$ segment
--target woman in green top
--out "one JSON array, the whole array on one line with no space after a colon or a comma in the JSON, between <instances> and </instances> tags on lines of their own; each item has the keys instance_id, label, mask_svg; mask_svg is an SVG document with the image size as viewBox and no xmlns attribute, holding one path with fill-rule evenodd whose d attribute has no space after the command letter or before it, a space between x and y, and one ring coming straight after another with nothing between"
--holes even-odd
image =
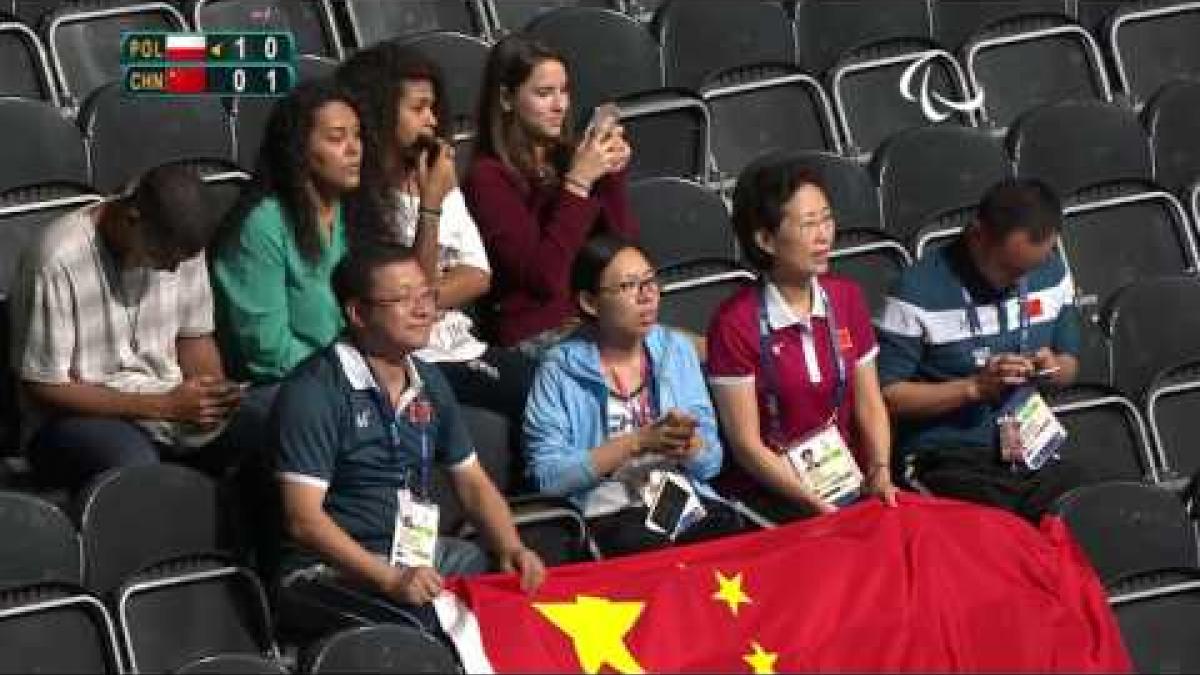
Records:
<instances>
[{"instance_id":1,"label":"woman in green top","mask_svg":"<svg viewBox=\"0 0 1200 675\"><path fill-rule=\"evenodd\" d=\"M360 183L362 152L359 117L354 101L331 82L305 83L275 105L268 122L252 181L229 216L229 226L214 254L213 271L217 319L226 365L238 378L260 384L278 381L302 360L337 337L342 327L340 311L328 283L333 269L347 251L347 219L367 218L368 205L355 199Z\"/></svg>"}]
</instances>

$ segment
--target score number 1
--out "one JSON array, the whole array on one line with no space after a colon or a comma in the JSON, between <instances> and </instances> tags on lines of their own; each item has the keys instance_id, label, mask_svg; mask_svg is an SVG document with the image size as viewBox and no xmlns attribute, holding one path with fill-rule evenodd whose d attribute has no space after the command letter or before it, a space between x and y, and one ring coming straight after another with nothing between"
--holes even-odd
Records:
<instances>
[{"instance_id":1,"label":"score number 1","mask_svg":"<svg viewBox=\"0 0 1200 675\"><path fill-rule=\"evenodd\" d=\"M291 68L286 66L247 66L239 65L234 67L210 68L209 85L211 93L239 96L247 95L276 96L288 92L293 86L294 75Z\"/></svg>"}]
</instances>

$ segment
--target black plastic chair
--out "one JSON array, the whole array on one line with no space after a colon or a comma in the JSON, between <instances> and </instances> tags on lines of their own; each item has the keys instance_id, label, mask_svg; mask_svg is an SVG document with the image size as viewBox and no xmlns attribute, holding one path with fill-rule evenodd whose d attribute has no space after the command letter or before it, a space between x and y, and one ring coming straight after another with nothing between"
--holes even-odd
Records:
<instances>
[{"instance_id":1,"label":"black plastic chair","mask_svg":"<svg viewBox=\"0 0 1200 675\"><path fill-rule=\"evenodd\" d=\"M1142 119L1153 146L1156 181L1183 198L1200 177L1200 93L1200 82L1190 81L1181 81L1164 86L1142 111Z\"/></svg>"},{"instance_id":2,"label":"black plastic chair","mask_svg":"<svg viewBox=\"0 0 1200 675\"><path fill-rule=\"evenodd\" d=\"M55 107L45 102L18 98L0 98L0 128L7 130L5 141L5 161L0 166L0 192L43 184L64 182L82 184L88 183L88 161L82 136L76 127Z\"/></svg>"},{"instance_id":3,"label":"black plastic chair","mask_svg":"<svg viewBox=\"0 0 1200 675\"><path fill-rule=\"evenodd\" d=\"M41 584L0 590L0 646L0 671L8 673L125 673L111 618L103 603L73 585L63 584Z\"/></svg>"},{"instance_id":4,"label":"black plastic chair","mask_svg":"<svg viewBox=\"0 0 1200 675\"><path fill-rule=\"evenodd\" d=\"M19 492L0 491L0 539L7 543L0 559L0 588L50 583L81 584L83 571L83 554L79 536L69 518L57 507L33 495Z\"/></svg>"},{"instance_id":5,"label":"black plastic chair","mask_svg":"<svg viewBox=\"0 0 1200 675\"><path fill-rule=\"evenodd\" d=\"M719 196L699 184L678 178L653 178L639 181L630 186L629 197L633 212L641 227L640 240L657 267L669 267L693 261L714 258L733 259L737 253L733 229L725 204Z\"/></svg>"},{"instance_id":6,"label":"black plastic chair","mask_svg":"<svg viewBox=\"0 0 1200 675\"><path fill-rule=\"evenodd\" d=\"M1070 0L1004 0L1000 1L960 0L937 0L932 2L935 37L940 43L952 49L956 49L965 43L972 34L995 24L1023 16L1034 15L1057 15L1064 18L1074 16Z\"/></svg>"},{"instance_id":7,"label":"black plastic chair","mask_svg":"<svg viewBox=\"0 0 1200 675\"><path fill-rule=\"evenodd\" d=\"M0 71L0 97L11 96L46 101L54 106L59 102L46 50L41 40L30 27L0 12L0 64L4 64Z\"/></svg>"},{"instance_id":8,"label":"black plastic chair","mask_svg":"<svg viewBox=\"0 0 1200 675\"><path fill-rule=\"evenodd\" d=\"M487 10L493 33L499 36L527 29L531 23L547 14L565 9L585 8L604 9L619 11L623 9L621 0L484 0L484 5Z\"/></svg>"},{"instance_id":9,"label":"black plastic chair","mask_svg":"<svg viewBox=\"0 0 1200 675\"><path fill-rule=\"evenodd\" d=\"M478 0L340 0L352 35L358 48L364 48L381 41L433 31L448 31L487 37L486 11Z\"/></svg>"},{"instance_id":10,"label":"black plastic chair","mask_svg":"<svg viewBox=\"0 0 1200 675\"><path fill-rule=\"evenodd\" d=\"M1200 670L1200 641L1196 640L1195 627L1200 621L1200 570L1169 570L1126 579L1110 588L1110 600L1136 672L1148 673L1193 672Z\"/></svg>"},{"instance_id":11,"label":"black plastic chair","mask_svg":"<svg viewBox=\"0 0 1200 675\"><path fill-rule=\"evenodd\" d=\"M1138 280L1125 288L1114 298L1108 320L1113 382L1115 386L1135 400L1140 400L1149 389L1158 374L1169 368L1200 360L1200 313L1195 311L1200 305L1200 281L1190 275Z\"/></svg>"},{"instance_id":12,"label":"black plastic chair","mask_svg":"<svg viewBox=\"0 0 1200 675\"><path fill-rule=\"evenodd\" d=\"M1025 113L1009 130L1006 142L1017 176L1038 178L1044 181L1064 198L1080 190L1103 183L1124 180L1151 180L1154 174L1153 160L1148 139L1137 118L1130 110L1103 103L1066 102L1044 106Z\"/></svg>"},{"instance_id":13,"label":"black plastic chair","mask_svg":"<svg viewBox=\"0 0 1200 675\"><path fill-rule=\"evenodd\" d=\"M1047 397L1047 401L1068 432L1066 443L1059 451L1061 456L1086 469L1090 482L1119 481L1157 481L1160 477L1159 467L1160 458L1153 452L1147 425L1138 407L1127 397L1110 387L1099 385L1076 385L1066 389L1052 392Z\"/></svg>"},{"instance_id":14,"label":"black plastic chair","mask_svg":"<svg viewBox=\"0 0 1200 675\"><path fill-rule=\"evenodd\" d=\"M865 229L838 229L834 247L830 257L830 267L834 273L846 276L858 283L868 303L872 316L879 316L887 294L904 270L912 264L912 258L901 242L877 230Z\"/></svg>"},{"instance_id":15,"label":"black plastic chair","mask_svg":"<svg viewBox=\"0 0 1200 675\"><path fill-rule=\"evenodd\" d=\"M637 148L628 170L630 179L666 176L678 177L707 182L709 176L710 136L711 122L707 107L699 97L683 91L661 90L624 98L619 101L621 112L621 123L631 146Z\"/></svg>"},{"instance_id":16,"label":"black plastic chair","mask_svg":"<svg viewBox=\"0 0 1200 675\"><path fill-rule=\"evenodd\" d=\"M754 275L729 261L715 261L711 263L693 263L659 271L663 282L659 321L663 325L686 330L701 336L706 335L711 320L719 305L745 285L754 281Z\"/></svg>"},{"instance_id":17,"label":"black plastic chair","mask_svg":"<svg viewBox=\"0 0 1200 675\"><path fill-rule=\"evenodd\" d=\"M194 27L201 31L213 31L266 30L292 33L296 53L321 55L340 59L345 55L329 0L193 0L190 16Z\"/></svg>"},{"instance_id":18,"label":"black plastic chair","mask_svg":"<svg viewBox=\"0 0 1200 675\"><path fill-rule=\"evenodd\" d=\"M113 192L154 166L180 160L219 160L232 161L234 157L233 138L228 119L219 99L199 99L182 106L176 101L151 98L130 98L124 95L120 82L99 87L89 99L80 114L79 123L89 145L94 186L103 191Z\"/></svg>"},{"instance_id":19,"label":"black plastic chair","mask_svg":"<svg viewBox=\"0 0 1200 675\"><path fill-rule=\"evenodd\" d=\"M1112 101L1112 93L1099 44L1085 29L1062 18L1029 17L1003 23L975 34L963 48L962 58L973 91L984 93L980 116L981 122L993 128L1006 129L1024 112L1039 106L1064 101Z\"/></svg>"},{"instance_id":20,"label":"black plastic chair","mask_svg":"<svg viewBox=\"0 0 1200 675\"><path fill-rule=\"evenodd\" d=\"M795 38L792 25L781 3L764 0L707 0L700 2L685 0L670 0L659 8L654 20L662 47L664 80L667 86L696 90L713 74L733 67L765 63L792 63L795 57Z\"/></svg>"},{"instance_id":21,"label":"black plastic chair","mask_svg":"<svg viewBox=\"0 0 1200 675\"><path fill-rule=\"evenodd\" d=\"M879 42L898 39L930 39L933 26L929 3L925 0L889 0L885 3L874 0L797 0L794 11L797 39L797 64L810 73L822 73L834 65L843 54Z\"/></svg>"},{"instance_id":22,"label":"black plastic chair","mask_svg":"<svg viewBox=\"0 0 1200 675\"><path fill-rule=\"evenodd\" d=\"M52 183L33 187L11 190L0 193L0 238L5 243L0 249L0 297L8 293L14 280L21 254L25 248L38 234L41 229L66 213L100 201L102 197L93 190L84 185Z\"/></svg>"},{"instance_id":23,"label":"black plastic chair","mask_svg":"<svg viewBox=\"0 0 1200 675\"><path fill-rule=\"evenodd\" d=\"M1168 369L1155 378L1146 395L1146 405L1147 417L1156 446L1162 455L1164 465L1172 477L1192 476L1200 472L1200 450L1197 446L1197 440L1200 436L1200 416L1196 415L1200 401L1200 363L1186 363Z\"/></svg>"},{"instance_id":24,"label":"black plastic chair","mask_svg":"<svg viewBox=\"0 0 1200 675\"><path fill-rule=\"evenodd\" d=\"M659 46L649 31L628 16L613 11L588 7L561 9L541 15L527 27L528 34L559 51L570 65L572 95L571 106L576 129L581 130L586 126L594 109L598 104L663 87L662 60Z\"/></svg>"},{"instance_id":25,"label":"black plastic chair","mask_svg":"<svg viewBox=\"0 0 1200 675\"><path fill-rule=\"evenodd\" d=\"M301 671L314 674L381 673L457 673L463 671L456 657L445 645L426 633L407 626L382 624L347 629L331 635L309 649Z\"/></svg>"},{"instance_id":26,"label":"black plastic chair","mask_svg":"<svg viewBox=\"0 0 1200 675\"><path fill-rule=\"evenodd\" d=\"M1174 79L1200 79L1200 46L1195 38L1200 28L1200 7L1188 2L1170 2L1148 3L1130 3L1116 10L1106 23L1106 34L1121 91L1138 107L1148 101L1164 86Z\"/></svg>"},{"instance_id":27,"label":"black plastic chair","mask_svg":"<svg viewBox=\"0 0 1200 675\"><path fill-rule=\"evenodd\" d=\"M173 672L177 675L229 675L240 673L251 675L287 675L289 671L276 660L247 654L221 654L202 658L184 665Z\"/></svg>"}]
</instances>

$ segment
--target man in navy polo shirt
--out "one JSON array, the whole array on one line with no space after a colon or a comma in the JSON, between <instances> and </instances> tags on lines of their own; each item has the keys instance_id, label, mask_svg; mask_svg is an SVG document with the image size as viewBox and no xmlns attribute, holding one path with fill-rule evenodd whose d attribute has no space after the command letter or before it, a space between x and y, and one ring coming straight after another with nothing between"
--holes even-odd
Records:
<instances>
[{"instance_id":1,"label":"man in navy polo shirt","mask_svg":"<svg viewBox=\"0 0 1200 675\"><path fill-rule=\"evenodd\" d=\"M506 502L479 465L452 391L439 370L410 356L426 344L437 313L436 293L409 248L376 247L351 253L334 271L333 285L348 326L347 336L302 363L282 384L274 410L285 530L280 594L291 619L301 618L299 630L325 631L346 623L417 621L434 630L438 627L428 604L441 592L443 576L487 572L489 562L480 549L467 542L444 536L421 538L420 517L407 517L418 506L425 515L431 507L430 476L435 464L446 468L465 511L490 544L500 570L519 573L522 587L530 592L540 584L545 572L538 556L522 545ZM432 543L427 556L396 555L398 540Z\"/></svg>"},{"instance_id":2,"label":"man in navy polo shirt","mask_svg":"<svg viewBox=\"0 0 1200 675\"><path fill-rule=\"evenodd\" d=\"M1072 278L1055 248L1062 222L1060 201L1045 184L1035 180L1014 180L995 185L983 196L976 221L952 244L927 255L899 279L877 323L880 344L879 371L885 399L897 425L897 453L913 457L917 481L936 494L1000 506L1035 521L1058 495L1084 481L1082 468L1056 460L1035 471L1002 458L999 443L1001 406L1022 385L1065 386L1073 381L1078 370L1079 328Z\"/></svg>"}]
</instances>

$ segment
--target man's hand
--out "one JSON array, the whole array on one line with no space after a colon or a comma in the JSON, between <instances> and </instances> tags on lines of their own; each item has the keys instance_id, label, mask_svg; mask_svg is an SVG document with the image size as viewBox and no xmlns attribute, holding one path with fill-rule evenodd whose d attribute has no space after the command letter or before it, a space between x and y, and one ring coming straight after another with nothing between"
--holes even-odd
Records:
<instances>
[{"instance_id":1,"label":"man's hand","mask_svg":"<svg viewBox=\"0 0 1200 675\"><path fill-rule=\"evenodd\" d=\"M544 581L546 573L544 563L536 553L523 546L502 552L499 556L500 567L503 572L515 573L519 574L521 590L528 594L534 593Z\"/></svg>"},{"instance_id":2,"label":"man's hand","mask_svg":"<svg viewBox=\"0 0 1200 675\"><path fill-rule=\"evenodd\" d=\"M443 581L441 577L432 567L392 567L390 573L383 589L385 595L394 601L414 605L423 605L429 603L440 594L443 586Z\"/></svg>"},{"instance_id":3,"label":"man's hand","mask_svg":"<svg viewBox=\"0 0 1200 675\"><path fill-rule=\"evenodd\" d=\"M210 428L216 426L232 413L240 403L242 396L242 388L235 383L208 376L202 376L185 380L165 395L164 418L175 421L191 423L203 428Z\"/></svg>"},{"instance_id":4,"label":"man's hand","mask_svg":"<svg viewBox=\"0 0 1200 675\"><path fill-rule=\"evenodd\" d=\"M1027 357L1014 354L999 354L989 359L985 366L971 377L972 396L975 400L998 401L1013 387L1026 384L1035 371L1033 360Z\"/></svg>"}]
</instances>

